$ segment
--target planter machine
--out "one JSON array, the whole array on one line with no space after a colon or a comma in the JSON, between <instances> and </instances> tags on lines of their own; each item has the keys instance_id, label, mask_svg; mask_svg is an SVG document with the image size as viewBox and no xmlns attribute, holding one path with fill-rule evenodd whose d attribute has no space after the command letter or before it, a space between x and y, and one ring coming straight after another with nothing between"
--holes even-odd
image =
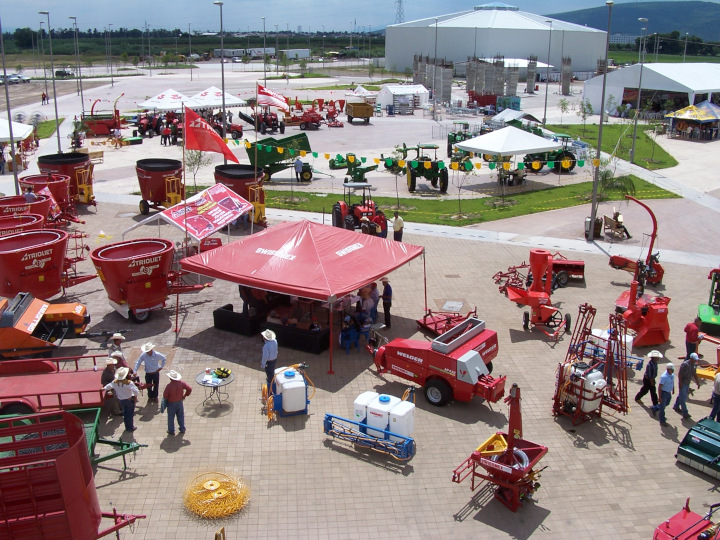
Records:
<instances>
[{"instance_id":1,"label":"planter machine","mask_svg":"<svg viewBox=\"0 0 720 540\"><path fill-rule=\"evenodd\" d=\"M399 461L408 461L415 455L416 447L415 441L410 436L414 428L414 390L410 387L401 399L393 396L381 395L376 392L365 392L359 395L354 402L354 421L326 413L323 424L323 430L325 434L338 439L350 442L359 447L366 448L385 454Z\"/></svg>"},{"instance_id":2,"label":"planter machine","mask_svg":"<svg viewBox=\"0 0 720 540\"><path fill-rule=\"evenodd\" d=\"M282 417L304 414L308 414L308 406L315 393L315 386L306 374L307 364L302 363L285 367L277 368L270 385L263 384L261 388L262 395L261 399L265 413L269 421L276 420L278 415ZM312 394L308 395L309 384L312 386Z\"/></svg>"},{"instance_id":3,"label":"planter machine","mask_svg":"<svg viewBox=\"0 0 720 540\"><path fill-rule=\"evenodd\" d=\"M578 316L565 360L558 365L555 393L553 400L553 415L565 414L571 418L573 425L577 425L595 416L600 417L603 406L625 414L629 411L627 391L627 368L626 345L627 341L626 324L622 316L615 314L609 316L610 328L606 339L600 339L593 334L592 327L596 310L590 304L579 305Z\"/></svg>"},{"instance_id":4,"label":"planter machine","mask_svg":"<svg viewBox=\"0 0 720 540\"><path fill-rule=\"evenodd\" d=\"M331 170L347 169L347 175L345 179L346 183L352 182L361 183L365 183L366 181L365 174L378 169L378 165L374 165L362 166L363 162L354 153L349 153L344 157L339 154L334 158L329 160L329 165Z\"/></svg>"},{"instance_id":5,"label":"planter machine","mask_svg":"<svg viewBox=\"0 0 720 540\"><path fill-rule=\"evenodd\" d=\"M706 304L700 304L698 307L698 318L699 316L704 330L712 333L716 333L720 331L720 267L710 271L708 278L711 282L708 301Z\"/></svg>"},{"instance_id":6,"label":"planter machine","mask_svg":"<svg viewBox=\"0 0 720 540\"><path fill-rule=\"evenodd\" d=\"M691 511L689 507L689 497L682 510L656 527L655 531L653 535L653 540L716 540L720 535L720 523L714 523L711 521L714 513L720 508L720 503L713 504L708 509L707 513L703 516Z\"/></svg>"},{"instance_id":7,"label":"planter machine","mask_svg":"<svg viewBox=\"0 0 720 540\"><path fill-rule=\"evenodd\" d=\"M538 481L543 468L537 471L533 469L548 451L547 447L523 439L520 387L514 383L505 402L510 404L508 432L498 432L483 443L459 466L453 472L452 482L460 483L470 476L473 491L485 480L496 485L495 498L515 513L525 502L529 500L540 485ZM476 482L477 477L481 480Z\"/></svg>"},{"instance_id":8,"label":"planter machine","mask_svg":"<svg viewBox=\"0 0 720 540\"><path fill-rule=\"evenodd\" d=\"M498 341L496 332L485 328L485 321L471 318L438 337L431 342L399 338L389 341L374 331L366 349L372 355L379 374L389 373L423 386L426 399L431 405L442 406L454 400L467 402L476 396L493 403L498 401L504 396L506 376L495 378L490 375L493 369L492 360L498 355Z\"/></svg>"},{"instance_id":9,"label":"planter machine","mask_svg":"<svg viewBox=\"0 0 720 540\"><path fill-rule=\"evenodd\" d=\"M523 312L523 329L527 330L531 326L536 327L549 337L557 341L562 334L570 331L571 319L570 314L565 314L564 318L559 310L550 304L550 298L552 287L552 280L554 260L553 256L548 250L534 249L530 251L529 263L530 270L534 278L528 289L508 284L505 288L508 299L520 305L525 305L531 307L531 312ZM544 280L539 278L545 276Z\"/></svg>"}]
</instances>

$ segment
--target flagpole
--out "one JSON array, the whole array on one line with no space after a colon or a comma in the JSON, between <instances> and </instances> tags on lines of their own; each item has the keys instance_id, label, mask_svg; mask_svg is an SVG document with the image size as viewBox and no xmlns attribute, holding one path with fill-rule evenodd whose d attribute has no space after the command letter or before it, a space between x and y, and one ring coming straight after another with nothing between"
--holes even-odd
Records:
<instances>
[{"instance_id":1,"label":"flagpole","mask_svg":"<svg viewBox=\"0 0 720 540\"><path fill-rule=\"evenodd\" d=\"M185 241L185 247L188 243L187 214L187 195L185 191L186 187L186 157L185 153L186 149L187 139L189 132L187 122L186 108L183 101L182 105L184 133L183 134L182 166L182 188L184 204L184 219Z\"/></svg>"},{"instance_id":2,"label":"flagpole","mask_svg":"<svg viewBox=\"0 0 720 540\"><path fill-rule=\"evenodd\" d=\"M256 176L256 181L257 183L258 159L258 132L259 122L258 122L260 111L258 100L258 88L259 84L256 80L256 88L255 105L256 109L255 118L255 142L254 155L255 169L254 173ZM251 223L251 236L254 231L253 229L255 217L255 207L253 204L253 211ZM258 199L260 196L260 192L258 189ZM260 186L264 191L264 186L260 185ZM256 202L259 204L259 200Z\"/></svg>"}]
</instances>

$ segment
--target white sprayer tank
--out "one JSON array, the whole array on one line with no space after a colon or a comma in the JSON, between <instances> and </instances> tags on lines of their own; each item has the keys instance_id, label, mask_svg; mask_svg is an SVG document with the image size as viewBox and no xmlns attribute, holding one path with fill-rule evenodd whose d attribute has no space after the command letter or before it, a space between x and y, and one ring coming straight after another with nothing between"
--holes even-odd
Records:
<instances>
[{"instance_id":1,"label":"white sprayer tank","mask_svg":"<svg viewBox=\"0 0 720 540\"><path fill-rule=\"evenodd\" d=\"M367 434L379 438L384 438L384 434L380 431L371 428L377 428L384 431L388 429L390 411L401 402L400 398L382 394L368 404L367 411L367 419L366 424L368 425Z\"/></svg>"},{"instance_id":2,"label":"white sprayer tank","mask_svg":"<svg viewBox=\"0 0 720 540\"><path fill-rule=\"evenodd\" d=\"M367 416L367 406L380 395L376 392L372 391L367 391L360 394L354 401L354 413L353 420L356 422L364 423Z\"/></svg>"},{"instance_id":3,"label":"white sprayer tank","mask_svg":"<svg viewBox=\"0 0 720 540\"><path fill-rule=\"evenodd\" d=\"M275 376L276 392L282 395L282 408L284 412L289 413L302 411L306 409L307 403L307 385L303 375L299 372L291 368L285 367L275 370Z\"/></svg>"},{"instance_id":4,"label":"white sprayer tank","mask_svg":"<svg viewBox=\"0 0 720 540\"><path fill-rule=\"evenodd\" d=\"M407 401L401 401L390 411L389 418L389 431L405 437L411 437L414 426L415 403ZM396 437L391 435L389 439L396 442L401 441L400 437Z\"/></svg>"},{"instance_id":5,"label":"white sprayer tank","mask_svg":"<svg viewBox=\"0 0 720 540\"><path fill-rule=\"evenodd\" d=\"M582 385L583 392L582 393L583 398L581 406L581 410L585 413L595 412L600 407L604 389L607 383L602 372L598 371L592 371L586 374L584 379L579 379L578 383Z\"/></svg>"}]
</instances>

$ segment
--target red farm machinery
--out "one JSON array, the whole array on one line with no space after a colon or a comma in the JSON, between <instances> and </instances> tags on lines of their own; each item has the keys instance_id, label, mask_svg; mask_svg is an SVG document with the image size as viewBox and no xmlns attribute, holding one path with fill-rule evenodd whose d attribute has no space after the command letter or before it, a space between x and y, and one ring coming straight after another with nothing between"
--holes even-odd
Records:
<instances>
[{"instance_id":1,"label":"red farm machinery","mask_svg":"<svg viewBox=\"0 0 720 540\"><path fill-rule=\"evenodd\" d=\"M521 399L520 387L514 382L505 401L510 406L508 432L498 432L483 443L459 466L453 472L452 482L460 483L471 476L471 488L474 492L484 480L496 485L495 498L515 513L523 504L531 499L533 494L540 486L538 480L543 469L534 470L538 463L548 451L547 447L529 441L523 438Z\"/></svg>"}]
</instances>

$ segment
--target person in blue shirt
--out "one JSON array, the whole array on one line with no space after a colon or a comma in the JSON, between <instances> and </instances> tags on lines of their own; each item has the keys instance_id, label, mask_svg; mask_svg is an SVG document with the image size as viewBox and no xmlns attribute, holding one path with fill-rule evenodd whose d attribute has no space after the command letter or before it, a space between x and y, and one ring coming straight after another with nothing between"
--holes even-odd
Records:
<instances>
[{"instance_id":1,"label":"person in blue shirt","mask_svg":"<svg viewBox=\"0 0 720 540\"><path fill-rule=\"evenodd\" d=\"M158 402L160 371L164 368L166 361L166 356L154 350L155 346L151 341L141 346L142 353L134 366L134 371L137 372L141 364L144 364L145 372L145 381L148 386L148 402Z\"/></svg>"},{"instance_id":2,"label":"person in blue shirt","mask_svg":"<svg viewBox=\"0 0 720 540\"><path fill-rule=\"evenodd\" d=\"M265 370L268 388L268 392L271 391L270 386L273 379L278 353L278 345L275 333L268 329L261 333L264 343L262 350L261 368Z\"/></svg>"},{"instance_id":3,"label":"person in blue shirt","mask_svg":"<svg viewBox=\"0 0 720 540\"><path fill-rule=\"evenodd\" d=\"M671 362L666 365L666 370L660 377L658 385L659 403L651 408L653 416L655 416L659 410L659 418L661 426L668 426L666 420L665 410L672 400L672 396L674 393L674 366Z\"/></svg>"}]
</instances>

